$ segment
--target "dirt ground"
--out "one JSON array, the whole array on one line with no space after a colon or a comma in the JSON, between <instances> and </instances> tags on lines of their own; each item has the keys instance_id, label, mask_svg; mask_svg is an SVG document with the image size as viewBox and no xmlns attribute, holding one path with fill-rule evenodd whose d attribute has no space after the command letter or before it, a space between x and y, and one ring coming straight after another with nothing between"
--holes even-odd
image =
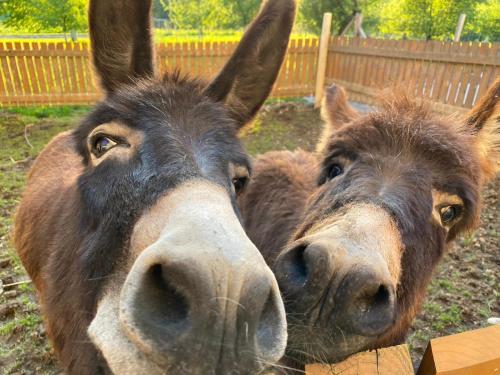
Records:
<instances>
[{"instance_id":1,"label":"dirt ground","mask_svg":"<svg viewBox=\"0 0 500 375\"><path fill-rule=\"evenodd\" d=\"M27 170L36 156L47 142L58 132L72 127L88 109L84 107L65 107L61 108L42 108L17 110L16 112L0 110L0 369L0 374L54 374L58 372L50 347L47 341L34 290L28 279L10 242L10 232L12 225L12 215L21 195ZM429 289L425 305L414 324L408 339L414 360L419 361L430 338L486 326L488 317L500 316L499 280L500 260L500 242L499 199L500 177L485 189L481 227L474 233L460 238L445 257ZM297 103L282 103L266 106L254 123L242 130L242 137L248 151L253 155L273 149L294 149L300 147L312 150L322 127L318 112L306 105Z\"/></svg>"}]
</instances>

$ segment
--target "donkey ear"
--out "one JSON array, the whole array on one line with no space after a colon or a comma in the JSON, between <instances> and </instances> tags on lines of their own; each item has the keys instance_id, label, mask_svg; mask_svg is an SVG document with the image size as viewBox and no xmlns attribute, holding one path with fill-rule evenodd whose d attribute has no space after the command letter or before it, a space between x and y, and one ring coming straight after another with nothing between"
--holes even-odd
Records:
<instances>
[{"instance_id":1,"label":"donkey ear","mask_svg":"<svg viewBox=\"0 0 500 375\"><path fill-rule=\"evenodd\" d=\"M322 102L321 111L321 115L326 124L324 125L322 134L316 147L317 153L322 153L326 148L333 133L343 125L352 121L359 116L358 112L349 105L347 98L347 94L343 88L334 84L326 89Z\"/></svg>"},{"instance_id":2,"label":"donkey ear","mask_svg":"<svg viewBox=\"0 0 500 375\"><path fill-rule=\"evenodd\" d=\"M152 39L151 32L151 0L91 0L89 6L89 25L94 65L100 77L101 84L108 94L112 92L118 87L123 84L129 83L138 78L152 76L154 72Z\"/></svg>"},{"instance_id":3,"label":"donkey ear","mask_svg":"<svg viewBox=\"0 0 500 375\"><path fill-rule=\"evenodd\" d=\"M358 117L358 113L348 102L346 91L341 87L336 85L332 85L326 89L322 104L321 111L322 118L327 122L327 126L331 128L336 129L345 124L352 121Z\"/></svg>"},{"instance_id":4,"label":"donkey ear","mask_svg":"<svg viewBox=\"0 0 500 375\"><path fill-rule=\"evenodd\" d=\"M480 100L468 114L465 122L466 130L473 133L476 137L476 141L482 158L482 163L483 171L487 178L493 178L496 173L500 172L500 78L497 78L488 91Z\"/></svg>"},{"instance_id":5,"label":"donkey ear","mask_svg":"<svg viewBox=\"0 0 500 375\"><path fill-rule=\"evenodd\" d=\"M267 0L263 5L259 14L245 33L235 51L222 70L206 89L205 93L216 100L225 102L239 126L244 126L256 113L270 93L278 74L285 55L295 16L295 0Z\"/></svg>"}]
</instances>

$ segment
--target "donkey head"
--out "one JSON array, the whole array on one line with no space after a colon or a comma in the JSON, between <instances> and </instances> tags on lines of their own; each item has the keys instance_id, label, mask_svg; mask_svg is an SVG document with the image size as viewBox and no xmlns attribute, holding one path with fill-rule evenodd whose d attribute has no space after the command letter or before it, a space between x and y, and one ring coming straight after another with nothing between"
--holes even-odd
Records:
<instances>
[{"instance_id":1,"label":"donkey head","mask_svg":"<svg viewBox=\"0 0 500 375\"><path fill-rule=\"evenodd\" d=\"M420 305L432 273L448 244L459 234L477 225L480 209L480 195L483 184L498 170L499 137L500 79L461 125L435 117L426 104L418 104L401 95L389 97L378 112L360 115L348 104L344 90L335 86L328 88L323 106L323 114L327 124L319 150L321 165L317 185L306 206L302 220L289 245L276 259L275 272L285 300L289 327L289 353L306 361L317 360L335 361L360 350L395 344L402 341Z\"/></svg>"},{"instance_id":2,"label":"donkey head","mask_svg":"<svg viewBox=\"0 0 500 375\"><path fill-rule=\"evenodd\" d=\"M239 373L254 373L279 359L284 351L287 337L284 309L274 276L242 228L235 202L236 197L249 175L249 161L237 137L237 130L253 117L269 94L284 57L294 18L294 0L265 1L260 13L245 33L237 49L217 77L209 84L172 73L159 78L155 71L151 31L151 0L91 0L89 14L94 64L106 96L73 133L74 151L82 165L74 179L64 177L77 200L66 206L73 210L60 232L56 253L49 255L40 273L26 255L27 269L44 276L37 286L41 291L47 324L56 351L69 372L95 373L107 367L116 373ZM68 146L51 144L52 150ZM65 137L56 139L55 143L69 140Z\"/></svg>"}]
</instances>

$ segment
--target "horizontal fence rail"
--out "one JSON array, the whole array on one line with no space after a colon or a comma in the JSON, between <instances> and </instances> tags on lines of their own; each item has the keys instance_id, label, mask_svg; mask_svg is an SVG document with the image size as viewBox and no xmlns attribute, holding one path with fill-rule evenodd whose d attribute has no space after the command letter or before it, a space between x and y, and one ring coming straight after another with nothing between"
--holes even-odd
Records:
<instances>
[{"instance_id":1,"label":"horizontal fence rail","mask_svg":"<svg viewBox=\"0 0 500 375\"><path fill-rule=\"evenodd\" d=\"M0 42L0 106L75 104L93 103L102 97L91 64L89 45L84 42L75 43L71 42ZM236 47L237 42L183 42L179 43L157 43L156 48L156 64L161 72L178 70L182 73L203 78L208 80L216 75ZM286 58L273 91L272 97L300 97L314 93L314 83L317 59L317 38L304 38L291 40Z\"/></svg>"},{"instance_id":2,"label":"horizontal fence rail","mask_svg":"<svg viewBox=\"0 0 500 375\"><path fill-rule=\"evenodd\" d=\"M462 112L473 106L499 74L500 44L459 42L361 39L339 37L330 39L326 75L326 83L338 83L348 89L351 99L375 105L381 89L395 87L399 87L418 97L429 99L433 102L435 109L445 113Z\"/></svg>"}]
</instances>

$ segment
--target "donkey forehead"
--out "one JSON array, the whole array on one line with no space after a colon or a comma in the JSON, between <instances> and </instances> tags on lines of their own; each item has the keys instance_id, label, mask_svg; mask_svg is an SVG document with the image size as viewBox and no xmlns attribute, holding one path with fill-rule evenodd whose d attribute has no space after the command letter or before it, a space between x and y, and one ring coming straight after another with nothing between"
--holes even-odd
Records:
<instances>
[{"instance_id":1,"label":"donkey forehead","mask_svg":"<svg viewBox=\"0 0 500 375\"><path fill-rule=\"evenodd\" d=\"M101 109L109 115L119 116L136 127L144 129L158 126L162 124L167 126L171 129L178 129L185 132L196 130L211 129L215 127L230 129L236 129L236 125L230 117L224 105L209 98L203 92L205 86L201 81L185 79L174 76L167 75L161 80L144 80L130 86L126 86L112 94L102 105ZM194 121L196 127L192 126Z\"/></svg>"},{"instance_id":2,"label":"donkey forehead","mask_svg":"<svg viewBox=\"0 0 500 375\"><path fill-rule=\"evenodd\" d=\"M462 173L475 176L474 170L479 168L479 163L477 158L473 136L460 131L459 127L447 122L432 118L416 119L411 116L407 117L402 114L398 116L379 113L374 113L355 121L339 131L332 141L331 150L335 149L340 144L351 151L360 153L367 152L372 158L389 156L408 163L425 163L429 169L439 173L444 171L448 172Z\"/></svg>"}]
</instances>

